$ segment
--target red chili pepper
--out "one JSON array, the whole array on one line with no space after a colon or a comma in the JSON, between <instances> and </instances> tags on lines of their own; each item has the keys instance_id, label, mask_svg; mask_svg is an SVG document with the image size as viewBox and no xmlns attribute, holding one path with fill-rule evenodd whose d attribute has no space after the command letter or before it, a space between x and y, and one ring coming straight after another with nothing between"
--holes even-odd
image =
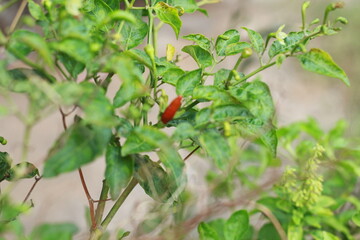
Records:
<instances>
[{"instance_id":1,"label":"red chili pepper","mask_svg":"<svg viewBox=\"0 0 360 240\"><path fill-rule=\"evenodd\" d=\"M182 96L179 96L173 100L165 110L161 117L161 121L165 124L172 120L175 114L180 107L181 105Z\"/></svg>"}]
</instances>

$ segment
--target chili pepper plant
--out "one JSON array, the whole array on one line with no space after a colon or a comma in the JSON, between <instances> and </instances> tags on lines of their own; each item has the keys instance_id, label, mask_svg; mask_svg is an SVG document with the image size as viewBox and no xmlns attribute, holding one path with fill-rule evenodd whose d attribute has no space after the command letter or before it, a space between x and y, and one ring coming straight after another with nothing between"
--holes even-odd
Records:
<instances>
[{"instance_id":1,"label":"chili pepper plant","mask_svg":"<svg viewBox=\"0 0 360 240\"><path fill-rule=\"evenodd\" d=\"M341 123L326 141L313 129L321 129L312 121L277 130L274 104L268 85L260 79L259 73L271 67L280 67L288 58L294 58L306 70L341 80L346 85L350 85L347 75L325 50L311 46L312 39L337 34L348 21L343 17L334 16L333 11L343 7L343 3L332 3L326 6L323 15L309 20L306 13L311 1L304 2L300 7L301 28L285 31L284 25L265 35L246 27L227 30L213 39L198 33L185 35L181 34L182 16L198 11L207 15L204 5L217 2L212 0L144 0L45 0L41 1L23 0L11 24L0 32L0 117L13 115L24 125L21 159L12 159L13 152L0 152L0 234L19 239L71 239L79 230L75 223L45 223L26 232L20 217L37 205L30 200L38 182L70 172L78 174L88 205L89 226L87 239L105 239L109 238L108 226L116 215L121 215L123 204L137 185L153 199L152 217L144 218L137 229L120 229L116 239L131 238L141 239L142 233L161 239L185 239L191 236L195 239L309 239L350 239L360 221L359 213L354 210L346 215L348 220L353 216L353 222L340 222L328 206L341 203L323 195L323 178L317 172L322 156L335 156L330 139L340 139ZM213 213L222 209L221 204L213 205L211 210L203 214L187 210L191 205L188 200L197 196L188 190L186 165L196 153L206 159L212 170L206 175L214 200L226 194L233 212L228 219L209 220ZM36 167L28 156L30 134L38 122L55 111L60 117L63 131L53 144L42 164ZM282 163L276 152L279 147L287 150L298 166L285 170L282 178L267 184L268 191L254 179L261 179L267 169ZM105 172L99 172L103 177L102 189L97 196L91 196L81 167L96 160L105 162ZM177 39L182 38L189 44L177 50L172 44L158 46L159 30L165 25L169 25ZM14 184L22 184L24 178L34 178L34 184L25 195L25 199L14 199L11 194ZM12 98L23 94L28 100L26 111L21 111ZM312 141L301 141L301 145L294 150L291 143L299 140L303 130L312 135ZM191 70L184 70L180 65L186 55L194 60ZM240 72L241 66L250 59L257 62L256 67L248 71ZM238 186L242 186L243 203L231 194ZM260 226L249 222L250 217L263 216ZM0 6L1 14L16 1L9 1ZM231 61L233 68L221 68L222 61ZM359 208L359 201L354 196L351 201ZM168 96L167 89L172 89L177 95ZM7 144L6 136L1 136L0 143ZM166 54L159 54L159 49L166 49ZM326 211L328 218L318 216ZM259 164L249 168L249 162ZM105 205L111 206L109 211L105 211ZM246 205L246 198L252 205Z\"/></svg>"}]
</instances>

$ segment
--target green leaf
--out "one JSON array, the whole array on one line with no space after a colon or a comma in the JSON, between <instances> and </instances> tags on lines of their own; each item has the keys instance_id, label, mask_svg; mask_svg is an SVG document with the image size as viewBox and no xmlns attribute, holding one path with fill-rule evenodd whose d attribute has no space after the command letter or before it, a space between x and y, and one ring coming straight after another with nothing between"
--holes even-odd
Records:
<instances>
[{"instance_id":1,"label":"green leaf","mask_svg":"<svg viewBox=\"0 0 360 240\"><path fill-rule=\"evenodd\" d=\"M30 236L30 240L51 240L55 239L68 240L72 240L74 236L74 234L78 232L78 228L73 224L69 223L57 223L53 224L43 224L39 226L35 227Z\"/></svg>"},{"instance_id":2,"label":"green leaf","mask_svg":"<svg viewBox=\"0 0 360 240\"><path fill-rule=\"evenodd\" d=\"M287 233L288 238L294 240L303 240L303 229L301 225L296 225L292 224L288 226Z\"/></svg>"},{"instance_id":3,"label":"green leaf","mask_svg":"<svg viewBox=\"0 0 360 240\"><path fill-rule=\"evenodd\" d=\"M124 118L118 118L118 121L119 123L117 127L117 132L119 136L124 137L128 137L130 135L133 128L132 124L126 119Z\"/></svg>"},{"instance_id":4,"label":"green leaf","mask_svg":"<svg viewBox=\"0 0 360 240\"><path fill-rule=\"evenodd\" d=\"M86 65L87 64L92 61L92 60L94 56L93 52L91 50L89 43L84 40L79 38L69 37L57 42L52 43L52 48L58 51L66 54L76 60Z\"/></svg>"},{"instance_id":5,"label":"green leaf","mask_svg":"<svg viewBox=\"0 0 360 240\"><path fill-rule=\"evenodd\" d=\"M12 34L6 49L12 54L18 58L22 58L27 56L31 51L35 50L39 55L49 66L53 66L52 56L48 46L43 37L36 33L26 30L17 30Z\"/></svg>"},{"instance_id":6,"label":"green leaf","mask_svg":"<svg viewBox=\"0 0 360 240\"><path fill-rule=\"evenodd\" d=\"M155 200L161 202L166 202L171 196L175 189L172 189L171 186L174 185L170 183L171 179L170 180L168 176L164 169L157 163L152 161L148 156L135 155L135 169L134 176L137 180L146 193Z\"/></svg>"},{"instance_id":7,"label":"green leaf","mask_svg":"<svg viewBox=\"0 0 360 240\"><path fill-rule=\"evenodd\" d=\"M121 156L121 147L115 141L108 144L106 151L106 163L105 178L110 189L110 195L112 199L116 199L119 195L122 189L127 185L129 181L132 176L134 163L132 158L128 156L125 157Z\"/></svg>"},{"instance_id":8,"label":"green leaf","mask_svg":"<svg viewBox=\"0 0 360 240\"><path fill-rule=\"evenodd\" d=\"M169 144L169 139L165 133L156 128L149 126L138 127L134 128L132 132L131 132L123 146L122 151L122 156L126 156L126 155L138 153L151 151L155 149Z\"/></svg>"},{"instance_id":9,"label":"green leaf","mask_svg":"<svg viewBox=\"0 0 360 240\"><path fill-rule=\"evenodd\" d=\"M11 160L8 153L6 152L0 152L0 182L4 180L8 175L8 171L10 170L11 166Z\"/></svg>"},{"instance_id":10,"label":"green leaf","mask_svg":"<svg viewBox=\"0 0 360 240\"><path fill-rule=\"evenodd\" d=\"M231 154L230 147L227 141L218 131L214 130L210 130L203 133L199 136L199 140L202 147L210 157L214 160L217 167L223 170L227 169L228 165L227 165L230 160Z\"/></svg>"},{"instance_id":11,"label":"green leaf","mask_svg":"<svg viewBox=\"0 0 360 240\"><path fill-rule=\"evenodd\" d=\"M204 69L204 68L212 66L214 64L214 60L210 52L209 51L204 49L197 45L189 45L182 48L182 51L188 53L196 62L200 68Z\"/></svg>"},{"instance_id":12,"label":"green leaf","mask_svg":"<svg viewBox=\"0 0 360 240\"><path fill-rule=\"evenodd\" d=\"M134 24L137 23L136 18L132 13L122 10L113 10L109 15L108 14L104 20L103 24L107 24L112 23L118 21L124 21L129 22Z\"/></svg>"},{"instance_id":13,"label":"green leaf","mask_svg":"<svg viewBox=\"0 0 360 240\"><path fill-rule=\"evenodd\" d=\"M352 220L354 224L355 223L359 228L360 226L360 211L357 212L357 213L352 216Z\"/></svg>"},{"instance_id":14,"label":"green leaf","mask_svg":"<svg viewBox=\"0 0 360 240\"><path fill-rule=\"evenodd\" d=\"M176 92L178 96L184 96L182 97L190 96L192 95L194 88L200 84L202 80L202 70L200 69L196 69L198 70L195 70L188 72L179 79L176 84Z\"/></svg>"},{"instance_id":15,"label":"green leaf","mask_svg":"<svg viewBox=\"0 0 360 240\"><path fill-rule=\"evenodd\" d=\"M34 19L39 20L43 20L45 19L45 15L40 5L36 3L32 0L29 0L28 3L28 5L29 11L32 17L34 17Z\"/></svg>"},{"instance_id":16,"label":"green leaf","mask_svg":"<svg viewBox=\"0 0 360 240\"><path fill-rule=\"evenodd\" d=\"M6 179L8 181L18 180L16 179L32 178L37 175L38 176L40 176L38 169L31 163L27 162L23 162L18 164L17 164L11 168L8 172L8 176L7 174Z\"/></svg>"},{"instance_id":17,"label":"green leaf","mask_svg":"<svg viewBox=\"0 0 360 240\"><path fill-rule=\"evenodd\" d=\"M216 41L215 46L216 52L218 56L226 56L226 47L231 44L234 43L238 42L240 40L240 36L238 31L234 29L229 29L231 30L228 30L224 33L223 34L218 36Z\"/></svg>"},{"instance_id":18,"label":"green leaf","mask_svg":"<svg viewBox=\"0 0 360 240\"><path fill-rule=\"evenodd\" d=\"M195 0L169 0L169 4L170 2L172 6L177 7L175 6L182 7L186 13L191 13L195 12L199 8Z\"/></svg>"},{"instance_id":19,"label":"green leaf","mask_svg":"<svg viewBox=\"0 0 360 240\"><path fill-rule=\"evenodd\" d=\"M164 2L158 2L154 7L154 9L158 18L163 22L170 25L173 29L176 35L176 37L178 37L182 23L178 13L178 10L175 8L170 6Z\"/></svg>"},{"instance_id":20,"label":"green leaf","mask_svg":"<svg viewBox=\"0 0 360 240\"><path fill-rule=\"evenodd\" d=\"M312 231L311 236L315 237L314 238L314 240L339 240L341 239L336 236L330 233L325 231L318 230L313 232Z\"/></svg>"},{"instance_id":21,"label":"green leaf","mask_svg":"<svg viewBox=\"0 0 360 240\"><path fill-rule=\"evenodd\" d=\"M265 44L263 39L260 33L257 32L253 30L249 29L245 27L242 28L247 31L251 44L254 50L259 54L261 54L263 51L265 47Z\"/></svg>"},{"instance_id":22,"label":"green leaf","mask_svg":"<svg viewBox=\"0 0 360 240\"><path fill-rule=\"evenodd\" d=\"M75 60L74 58L63 53L59 53L58 55L57 53L57 57L64 66L66 69L75 80L79 74L85 69L85 64Z\"/></svg>"},{"instance_id":23,"label":"green leaf","mask_svg":"<svg viewBox=\"0 0 360 240\"><path fill-rule=\"evenodd\" d=\"M275 109L272 98L269 88L266 83L259 81L254 81L252 82L248 82L244 84L237 88L232 88L229 93L234 97L240 102L247 108L248 108L253 115L258 118L266 122L270 121L273 117L275 112Z\"/></svg>"},{"instance_id":24,"label":"green leaf","mask_svg":"<svg viewBox=\"0 0 360 240\"><path fill-rule=\"evenodd\" d=\"M172 139L174 139L174 141L181 141L185 140L189 138L195 137L199 134L198 133L190 123L186 122L181 122L183 123L178 124L172 136Z\"/></svg>"},{"instance_id":25,"label":"green leaf","mask_svg":"<svg viewBox=\"0 0 360 240\"><path fill-rule=\"evenodd\" d=\"M249 43L245 42L235 42L237 43L232 43L226 46L225 51L225 56L235 55L241 53L245 48L249 48L252 46Z\"/></svg>"},{"instance_id":26,"label":"green leaf","mask_svg":"<svg viewBox=\"0 0 360 240\"><path fill-rule=\"evenodd\" d=\"M281 240L281 239L278 233L273 224L269 223L264 225L263 225L260 230L258 236L258 240L270 240L268 239L275 240Z\"/></svg>"},{"instance_id":27,"label":"green leaf","mask_svg":"<svg viewBox=\"0 0 360 240\"><path fill-rule=\"evenodd\" d=\"M238 211L233 213L227 221L226 220L224 231L225 239L230 240L245 240L244 237L249 229L250 225L249 224L249 216L246 210L240 210Z\"/></svg>"},{"instance_id":28,"label":"green leaf","mask_svg":"<svg viewBox=\"0 0 360 240\"><path fill-rule=\"evenodd\" d=\"M211 47L211 41L203 35L201 34L191 34L181 37L183 38L194 42L198 45L205 50L209 51L210 53Z\"/></svg>"},{"instance_id":29,"label":"green leaf","mask_svg":"<svg viewBox=\"0 0 360 240\"><path fill-rule=\"evenodd\" d=\"M203 99L211 101L214 101L220 104L223 103L223 104L228 103L234 102L234 98L226 91L215 86L203 85L198 85L200 86L195 87L193 92L193 96L191 96L195 99Z\"/></svg>"},{"instance_id":30,"label":"green leaf","mask_svg":"<svg viewBox=\"0 0 360 240\"><path fill-rule=\"evenodd\" d=\"M162 78L161 80L166 83L176 86L177 83L181 76L182 77L185 73L185 71L180 68L171 68L162 73Z\"/></svg>"},{"instance_id":31,"label":"green leaf","mask_svg":"<svg viewBox=\"0 0 360 240\"><path fill-rule=\"evenodd\" d=\"M300 42L304 37L304 33L302 32L292 32L288 34L288 35L284 40L284 44L281 44L279 40L274 41L272 45L271 45L268 53L270 58L272 58L277 55L281 53L284 53L292 51Z\"/></svg>"},{"instance_id":32,"label":"green leaf","mask_svg":"<svg viewBox=\"0 0 360 240\"><path fill-rule=\"evenodd\" d=\"M348 78L345 72L335 63L330 55L326 52L320 49L317 49L313 48L308 52L297 56L303 68L306 70L331 77L337 78L341 80L348 86L350 86L350 83Z\"/></svg>"},{"instance_id":33,"label":"green leaf","mask_svg":"<svg viewBox=\"0 0 360 240\"><path fill-rule=\"evenodd\" d=\"M124 50L127 50L135 47L141 44L146 36L148 32L148 28L147 24L140 19L136 19L136 23L125 22L122 29L121 30L121 38L120 42Z\"/></svg>"},{"instance_id":34,"label":"green leaf","mask_svg":"<svg viewBox=\"0 0 360 240\"><path fill-rule=\"evenodd\" d=\"M202 222L198 225L198 231L200 239L201 240L221 240L221 239L217 233L216 230L211 227L208 223Z\"/></svg>"},{"instance_id":35,"label":"green leaf","mask_svg":"<svg viewBox=\"0 0 360 240\"><path fill-rule=\"evenodd\" d=\"M57 140L54 145L50 150L45 164L43 176L46 177L53 177L65 172L69 172L77 169L83 165L88 163L94 160L103 153L111 136L111 130L105 127L86 125L80 122L74 124L63 133Z\"/></svg>"}]
</instances>

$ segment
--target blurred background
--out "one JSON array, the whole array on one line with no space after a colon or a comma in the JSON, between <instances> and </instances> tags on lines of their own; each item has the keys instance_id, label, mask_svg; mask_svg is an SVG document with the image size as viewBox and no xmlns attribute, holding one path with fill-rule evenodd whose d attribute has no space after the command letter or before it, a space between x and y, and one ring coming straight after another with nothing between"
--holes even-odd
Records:
<instances>
[{"instance_id":1,"label":"blurred background","mask_svg":"<svg viewBox=\"0 0 360 240\"><path fill-rule=\"evenodd\" d=\"M349 134L356 137L360 130L359 125L360 115L358 110L360 83L358 79L360 75L360 43L359 39L360 19L360 0L346 0L344 9L336 10L331 16L342 16L347 18L349 22L338 35L322 37L310 43L310 47L320 48L330 53L336 63L344 69L350 79L351 87L346 87L340 80L322 76L302 70L296 59L287 59L280 68L274 67L266 70L260 74L263 81L270 85L277 111L276 116L278 125L281 126L310 117L316 118L324 129L330 128L338 119L345 119L349 125ZM301 24L301 6L304 1L294 0L224 0L220 3L203 6L208 11L209 17L198 12L182 16L183 26L179 36L195 33L200 33L210 38L214 38L231 28L239 29L244 26L259 32L264 36L270 32L275 32L281 25L285 24L284 32L299 31ZM41 223L48 222L70 221L76 223L81 229L76 239L85 239L88 231L85 219L87 200L83 191L77 171L59 176L55 179L42 179L32 194L31 198L34 204L34 208L23 219L28 230ZM41 120L34 128L31 136L29 156L28 160L32 162L40 169L50 147L55 140L63 131L60 114L56 112ZM139 221L144 218L144 210L148 203L145 199L149 199L138 186L126 201L116 219L110 226L109 230L121 228L128 230L135 229ZM21 153L20 149L24 132L24 126L13 116L0 117L0 135L6 138L9 144L2 146L0 150L9 152L14 160L19 159ZM103 161L98 160L84 167L83 171L93 199L98 198L104 171ZM189 185L195 186L199 194L206 194L202 189L205 164L195 155L187 164L189 175ZM160 32L159 43L160 56L165 54L165 47L167 43L172 43L180 54L180 48L191 43L180 38L177 40L170 26L164 26ZM318 18L322 19L325 7L333 1L326 0L319 1L313 0L308 10L308 21ZM21 181L14 189L14 199L21 201L33 182L33 179ZM15 5L0 15L0 23L2 28L10 24L19 6ZM188 70L196 68L195 63L191 58L184 57L180 65ZM14 102L22 109L26 110L26 99L19 95L13 95ZM232 68L236 60L229 58L221 67ZM256 67L257 61L246 66L244 70L249 72ZM246 31L240 30L242 40L247 40ZM9 1L0 0L0 4L4 4Z\"/></svg>"}]
</instances>

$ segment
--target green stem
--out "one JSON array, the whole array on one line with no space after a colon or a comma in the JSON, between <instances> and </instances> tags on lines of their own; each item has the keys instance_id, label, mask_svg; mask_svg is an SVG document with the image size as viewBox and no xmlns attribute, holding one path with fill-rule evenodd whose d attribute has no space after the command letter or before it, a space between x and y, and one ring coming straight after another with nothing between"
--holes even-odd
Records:
<instances>
[{"instance_id":1,"label":"green stem","mask_svg":"<svg viewBox=\"0 0 360 240\"><path fill-rule=\"evenodd\" d=\"M128 196L134 188L138 183L138 181L134 178L132 178L128 185L124 190L107 215L104 220L101 224L101 228L102 227L104 231L115 215L118 210L122 205Z\"/></svg>"},{"instance_id":2,"label":"green stem","mask_svg":"<svg viewBox=\"0 0 360 240\"><path fill-rule=\"evenodd\" d=\"M107 198L109 190L109 187L105 179L104 179L102 184L102 188L99 201L96 209L95 216L95 221L97 225L98 226L102 219Z\"/></svg>"},{"instance_id":3,"label":"green stem","mask_svg":"<svg viewBox=\"0 0 360 240\"><path fill-rule=\"evenodd\" d=\"M242 55L241 54L234 66L231 72L230 72L228 77L225 83L225 89L228 89L230 82L231 79L233 75L233 71L235 70L235 72L238 68L240 64L243 59Z\"/></svg>"},{"instance_id":4,"label":"green stem","mask_svg":"<svg viewBox=\"0 0 360 240\"><path fill-rule=\"evenodd\" d=\"M29 147L31 131L33 126L32 123L28 124L28 122L25 126L24 136L23 138L22 151L21 162L25 162L27 158Z\"/></svg>"},{"instance_id":5,"label":"green stem","mask_svg":"<svg viewBox=\"0 0 360 240\"><path fill-rule=\"evenodd\" d=\"M240 79L241 80L234 85L237 85L245 81L251 77L264 70L276 64L275 60L274 62L272 62L261 67L252 72Z\"/></svg>"}]
</instances>

